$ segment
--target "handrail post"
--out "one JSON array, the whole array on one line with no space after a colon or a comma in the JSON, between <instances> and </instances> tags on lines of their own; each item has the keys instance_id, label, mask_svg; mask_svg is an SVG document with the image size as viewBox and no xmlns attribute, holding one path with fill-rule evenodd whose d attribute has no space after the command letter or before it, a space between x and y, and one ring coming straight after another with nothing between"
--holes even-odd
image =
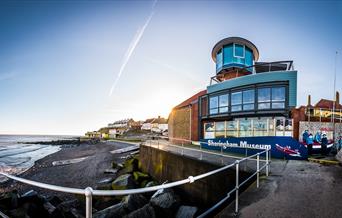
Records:
<instances>
[{"instance_id":1,"label":"handrail post","mask_svg":"<svg viewBox=\"0 0 342 218\"><path fill-rule=\"evenodd\" d=\"M235 186L236 192L235 207L235 213L238 214L238 210L239 202L238 203L239 197L239 161L237 160L235 161L236 165L236 188Z\"/></svg>"},{"instance_id":2,"label":"handrail post","mask_svg":"<svg viewBox=\"0 0 342 218\"><path fill-rule=\"evenodd\" d=\"M92 218L92 195L93 189L91 187L87 187L85 190L86 204L86 218Z\"/></svg>"},{"instance_id":3,"label":"handrail post","mask_svg":"<svg viewBox=\"0 0 342 218\"><path fill-rule=\"evenodd\" d=\"M183 140L181 144L182 145L182 149L181 154L183 157L184 151L184 149Z\"/></svg>"},{"instance_id":4,"label":"handrail post","mask_svg":"<svg viewBox=\"0 0 342 218\"><path fill-rule=\"evenodd\" d=\"M223 146L221 144L221 163L223 166Z\"/></svg>"},{"instance_id":5,"label":"handrail post","mask_svg":"<svg viewBox=\"0 0 342 218\"><path fill-rule=\"evenodd\" d=\"M200 141L200 160L204 159L203 158L202 145Z\"/></svg>"},{"instance_id":6,"label":"handrail post","mask_svg":"<svg viewBox=\"0 0 342 218\"><path fill-rule=\"evenodd\" d=\"M259 171L260 167L259 162L260 164L259 160L260 162L260 155L258 152L257 157L257 188L259 188Z\"/></svg>"},{"instance_id":7,"label":"handrail post","mask_svg":"<svg viewBox=\"0 0 342 218\"><path fill-rule=\"evenodd\" d=\"M268 163L269 165L268 161L269 162L268 158L269 160L268 155L268 147L266 150L266 176L270 175L269 174L269 166Z\"/></svg>"}]
</instances>

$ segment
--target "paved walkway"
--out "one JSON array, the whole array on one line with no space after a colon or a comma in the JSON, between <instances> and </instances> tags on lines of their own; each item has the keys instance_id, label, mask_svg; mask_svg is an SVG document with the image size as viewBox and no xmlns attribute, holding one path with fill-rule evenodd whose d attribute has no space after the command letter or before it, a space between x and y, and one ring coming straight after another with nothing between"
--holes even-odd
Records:
<instances>
[{"instance_id":1,"label":"paved walkway","mask_svg":"<svg viewBox=\"0 0 342 218\"><path fill-rule=\"evenodd\" d=\"M312 163L305 161L292 161L273 161L272 166L271 175L260 182L260 188L258 189L253 185L243 193L240 196L239 206L240 212L238 217L245 218L251 218L255 217L262 218L274 217L281 218L290 217L313 218L317 217L328 218L342 217L342 167L337 165L325 166L316 163ZM221 212L217 217L234 217L234 202Z\"/></svg>"}]
</instances>

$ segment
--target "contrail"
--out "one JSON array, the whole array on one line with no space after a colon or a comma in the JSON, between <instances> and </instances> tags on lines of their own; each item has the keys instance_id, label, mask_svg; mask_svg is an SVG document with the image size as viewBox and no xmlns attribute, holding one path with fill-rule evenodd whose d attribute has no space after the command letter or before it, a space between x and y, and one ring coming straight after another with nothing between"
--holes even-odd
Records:
<instances>
[{"instance_id":1,"label":"contrail","mask_svg":"<svg viewBox=\"0 0 342 218\"><path fill-rule=\"evenodd\" d=\"M151 12L149 16L142 27L143 28L138 29L138 30L130 44L126 52L121 66L118 74L110 90L109 96L111 96L113 92L113 91L117 84L130 58L139 42L146 28L149 24L154 14L154 9L157 2L157 0L155 0L153 3Z\"/></svg>"}]
</instances>

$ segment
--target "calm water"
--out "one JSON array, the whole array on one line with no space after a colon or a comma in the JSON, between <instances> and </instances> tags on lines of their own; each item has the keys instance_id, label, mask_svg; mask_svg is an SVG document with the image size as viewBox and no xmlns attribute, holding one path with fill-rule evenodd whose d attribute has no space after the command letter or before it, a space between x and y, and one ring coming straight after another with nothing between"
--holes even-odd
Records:
<instances>
[{"instance_id":1,"label":"calm water","mask_svg":"<svg viewBox=\"0 0 342 218\"><path fill-rule=\"evenodd\" d=\"M16 135L0 135L0 172L4 172L17 175L25 171L34 165L34 162L48 155L56 152L60 150L60 146L47 145L31 144L20 144L17 142L29 142L44 141L48 141L74 138L71 136L44 136ZM7 179L0 175L0 183Z\"/></svg>"}]
</instances>

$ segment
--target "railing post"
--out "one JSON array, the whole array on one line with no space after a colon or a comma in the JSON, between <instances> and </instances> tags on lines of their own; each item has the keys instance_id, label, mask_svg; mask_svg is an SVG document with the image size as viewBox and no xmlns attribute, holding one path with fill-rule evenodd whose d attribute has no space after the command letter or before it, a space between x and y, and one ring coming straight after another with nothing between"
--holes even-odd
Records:
<instances>
[{"instance_id":1,"label":"railing post","mask_svg":"<svg viewBox=\"0 0 342 218\"><path fill-rule=\"evenodd\" d=\"M184 149L183 140L181 145L182 145L181 155L183 156L184 152Z\"/></svg>"},{"instance_id":2,"label":"railing post","mask_svg":"<svg viewBox=\"0 0 342 218\"><path fill-rule=\"evenodd\" d=\"M92 218L92 193L93 189L91 187L87 187L85 190L86 204L86 218Z\"/></svg>"},{"instance_id":3,"label":"railing post","mask_svg":"<svg viewBox=\"0 0 342 218\"><path fill-rule=\"evenodd\" d=\"M221 163L223 166L223 146L221 144Z\"/></svg>"},{"instance_id":4,"label":"railing post","mask_svg":"<svg viewBox=\"0 0 342 218\"><path fill-rule=\"evenodd\" d=\"M268 158L269 160L268 153L268 147L266 150L266 176L268 176L269 172L269 166L268 163L269 165L268 161L269 162Z\"/></svg>"},{"instance_id":5,"label":"railing post","mask_svg":"<svg viewBox=\"0 0 342 218\"><path fill-rule=\"evenodd\" d=\"M260 164L259 160L260 162L260 155L258 152L257 157L257 188L259 188L259 171L260 167L259 162Z\"/></svg>"},{"instance_id":6,"label":"railing post","mask_svg":"<svg viewBox=\"0 0 342 218\"><path fill-rule=\"evenodd\" d=\"M202 147L200 142L200 160L204 159L203 158Z\"/></svg>"},{"instance_id":7,"label":"railing post","mask_svg":"<svg viewBox=\"0 0 342 218\"><path fill-rule=\"evenodd\" d=\"M238 208L239 204L238 199L239 201L239 161L237 160L235 161L236 165L236 187L235 185L236 192L235 207L235 213L238 214L238 210L239 210Z\"/></svg>"}]
</instances>

